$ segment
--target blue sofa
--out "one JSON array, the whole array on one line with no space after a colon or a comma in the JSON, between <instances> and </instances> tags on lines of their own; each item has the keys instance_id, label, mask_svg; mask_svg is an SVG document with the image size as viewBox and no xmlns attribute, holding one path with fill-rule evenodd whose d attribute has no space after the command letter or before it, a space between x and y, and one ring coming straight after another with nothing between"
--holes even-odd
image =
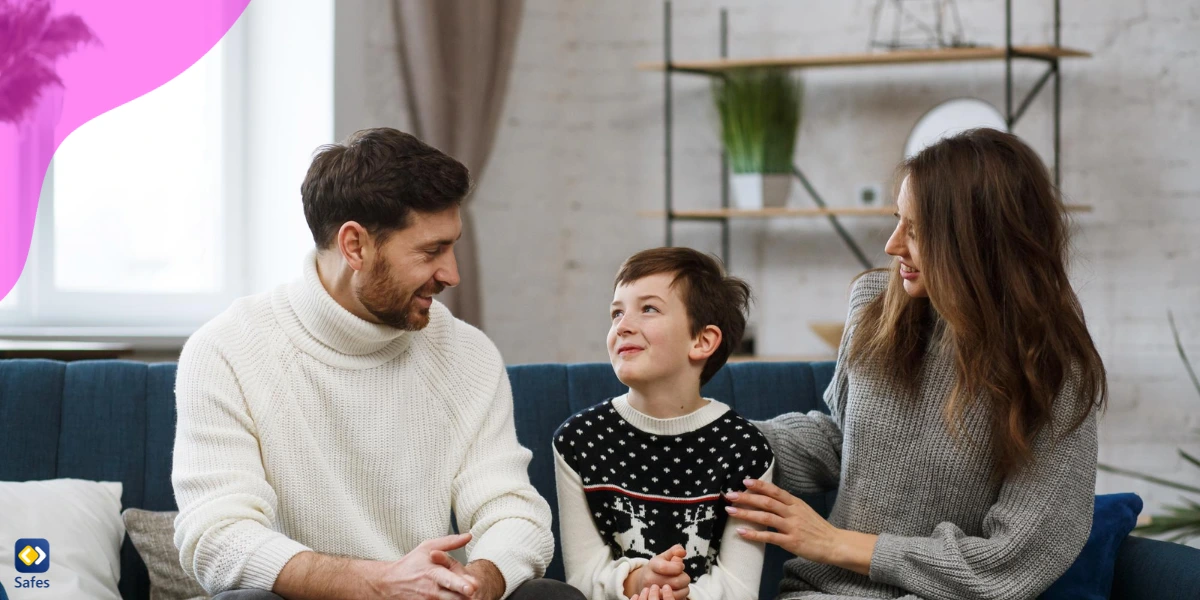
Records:
<instances>
[{"instance_id":1,"label":"blue sofa","mask_svg":"<svg viewBox=\"0 0 1200 600\"><path fill-rule=\"evenodd\" d=\"M112 361L64 363L40 360L0 360L0 436L5 450L0 457L0 481L21 481L70 477L124 482L123 506L155 510L176 509L170 482L171 458L175 421L174 391L175 365ZM549 451L553 432L560 423L576 411L624 391L607 364L551 365L510 366L518 438L535 453L529 472L535 486L557 512L553 460ZM820 398L833 372L833 363L742 363L727 365L704 389L705 395L723 400L750 419L765 419L788 411L826 410ZM1200 549L1130 536L1119 551L1112 599L1200 598ZM121 595L126 599L149 598L147 570L127 538L122 549ZM772 598L777 587L785 552L770 547L762 583L762 598ZM804 498L820 513L827 514L835 497L828 495ZM548 577L563 578L561 554L557 550Z\"/></svg>"}]
</instances>

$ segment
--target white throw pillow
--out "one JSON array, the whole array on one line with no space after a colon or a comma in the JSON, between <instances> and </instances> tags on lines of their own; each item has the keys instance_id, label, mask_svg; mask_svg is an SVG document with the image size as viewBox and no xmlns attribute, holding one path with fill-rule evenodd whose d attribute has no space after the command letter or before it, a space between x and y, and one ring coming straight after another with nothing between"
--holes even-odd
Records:
<instances>
[{"instance_id":1,"label":"white throw pillow","mask_svg":"<svg viewBox=\"0 0 1200 600\"><path fill-rule=\"evenodd\" d=\"M29 598L39 600L76 599L119 600L120 548L126 531L120 515L122 487L120 482L100 482L70 479L24 482L0 482L0 579L11 599ZM24 539L40 539L48 543L48 549L34 543L26 555L34 564L31 568L36 570L46 565L37 563L38 552L45 552L48 567L44 573L21 573L16 568L16 556L25 548L16 548L17 542Z\"/></svg>"}]
</instances>

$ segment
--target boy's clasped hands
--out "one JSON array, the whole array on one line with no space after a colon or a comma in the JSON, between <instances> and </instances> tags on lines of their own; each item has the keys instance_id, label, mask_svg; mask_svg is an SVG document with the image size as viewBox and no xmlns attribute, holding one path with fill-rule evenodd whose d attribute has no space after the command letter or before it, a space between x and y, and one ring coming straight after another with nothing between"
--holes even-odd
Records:
<instances>
[{"instance_id":1,"label":"boy's clasped hands","mask_svg":"<svg viewBox=\"0 0 1200 600\"><path fill-rule=\"evenodd\" d=\"M677 544L666 551L652 558L646 565L636 568L630 572L625 581L625 593L629 596L629 600L685 600L689 594L690 576L686 573L683 561L687 553L681 545Z\"/></svg>"}]
</instances>

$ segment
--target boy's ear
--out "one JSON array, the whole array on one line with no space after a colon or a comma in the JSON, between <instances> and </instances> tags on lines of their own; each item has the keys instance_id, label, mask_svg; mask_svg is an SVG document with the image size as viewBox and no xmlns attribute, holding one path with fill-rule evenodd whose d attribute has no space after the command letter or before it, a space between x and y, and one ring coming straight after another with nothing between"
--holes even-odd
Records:
<instances>
[{"instance_id":1,"label":"boy's ear","mask_svg":"<svg viewBox=\"0 0 1200 600\"><path fill-rule=\"evenodd\" d=\"M694 340L693 345L689 351L689 359L695 361L705 361L716 351L720 344L723 337L721 329L714 325L707 325L697 336Z\"/></svg>"}]
</instances>

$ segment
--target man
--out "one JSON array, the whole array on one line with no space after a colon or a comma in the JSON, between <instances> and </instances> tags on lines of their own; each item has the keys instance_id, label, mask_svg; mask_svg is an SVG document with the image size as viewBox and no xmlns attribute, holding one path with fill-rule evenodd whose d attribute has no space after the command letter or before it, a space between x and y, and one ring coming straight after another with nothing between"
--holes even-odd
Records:
<instances>
[{"instance_id":1,"label":"man","mask_svg":"<svg viewBox=\"0 0 1200 600\"><path fill-rule=\"evenodd\" d=\"M175 539L185 571L220 599L420 598L497 600L501 598L583 598L563 583L539 580L553 554L550 508L529 483L526 469L532 454L516 442L510 385L499 352L482 332L454 318L433 296L460 281L452 248L461 234L460 203L469 190L469 174L462 164L402 132L383 128L359 131L342 144L323 147L314 158L301 189L304 209L317 249L304 258L304 278L270 292L242 299L197 332L182 350L177 379L178 420L172 479L179 508ZM452 509L462 535L446 536ZM461 565L448 552L463 547L470 561Z\"/></svg>"}]
</instances>

